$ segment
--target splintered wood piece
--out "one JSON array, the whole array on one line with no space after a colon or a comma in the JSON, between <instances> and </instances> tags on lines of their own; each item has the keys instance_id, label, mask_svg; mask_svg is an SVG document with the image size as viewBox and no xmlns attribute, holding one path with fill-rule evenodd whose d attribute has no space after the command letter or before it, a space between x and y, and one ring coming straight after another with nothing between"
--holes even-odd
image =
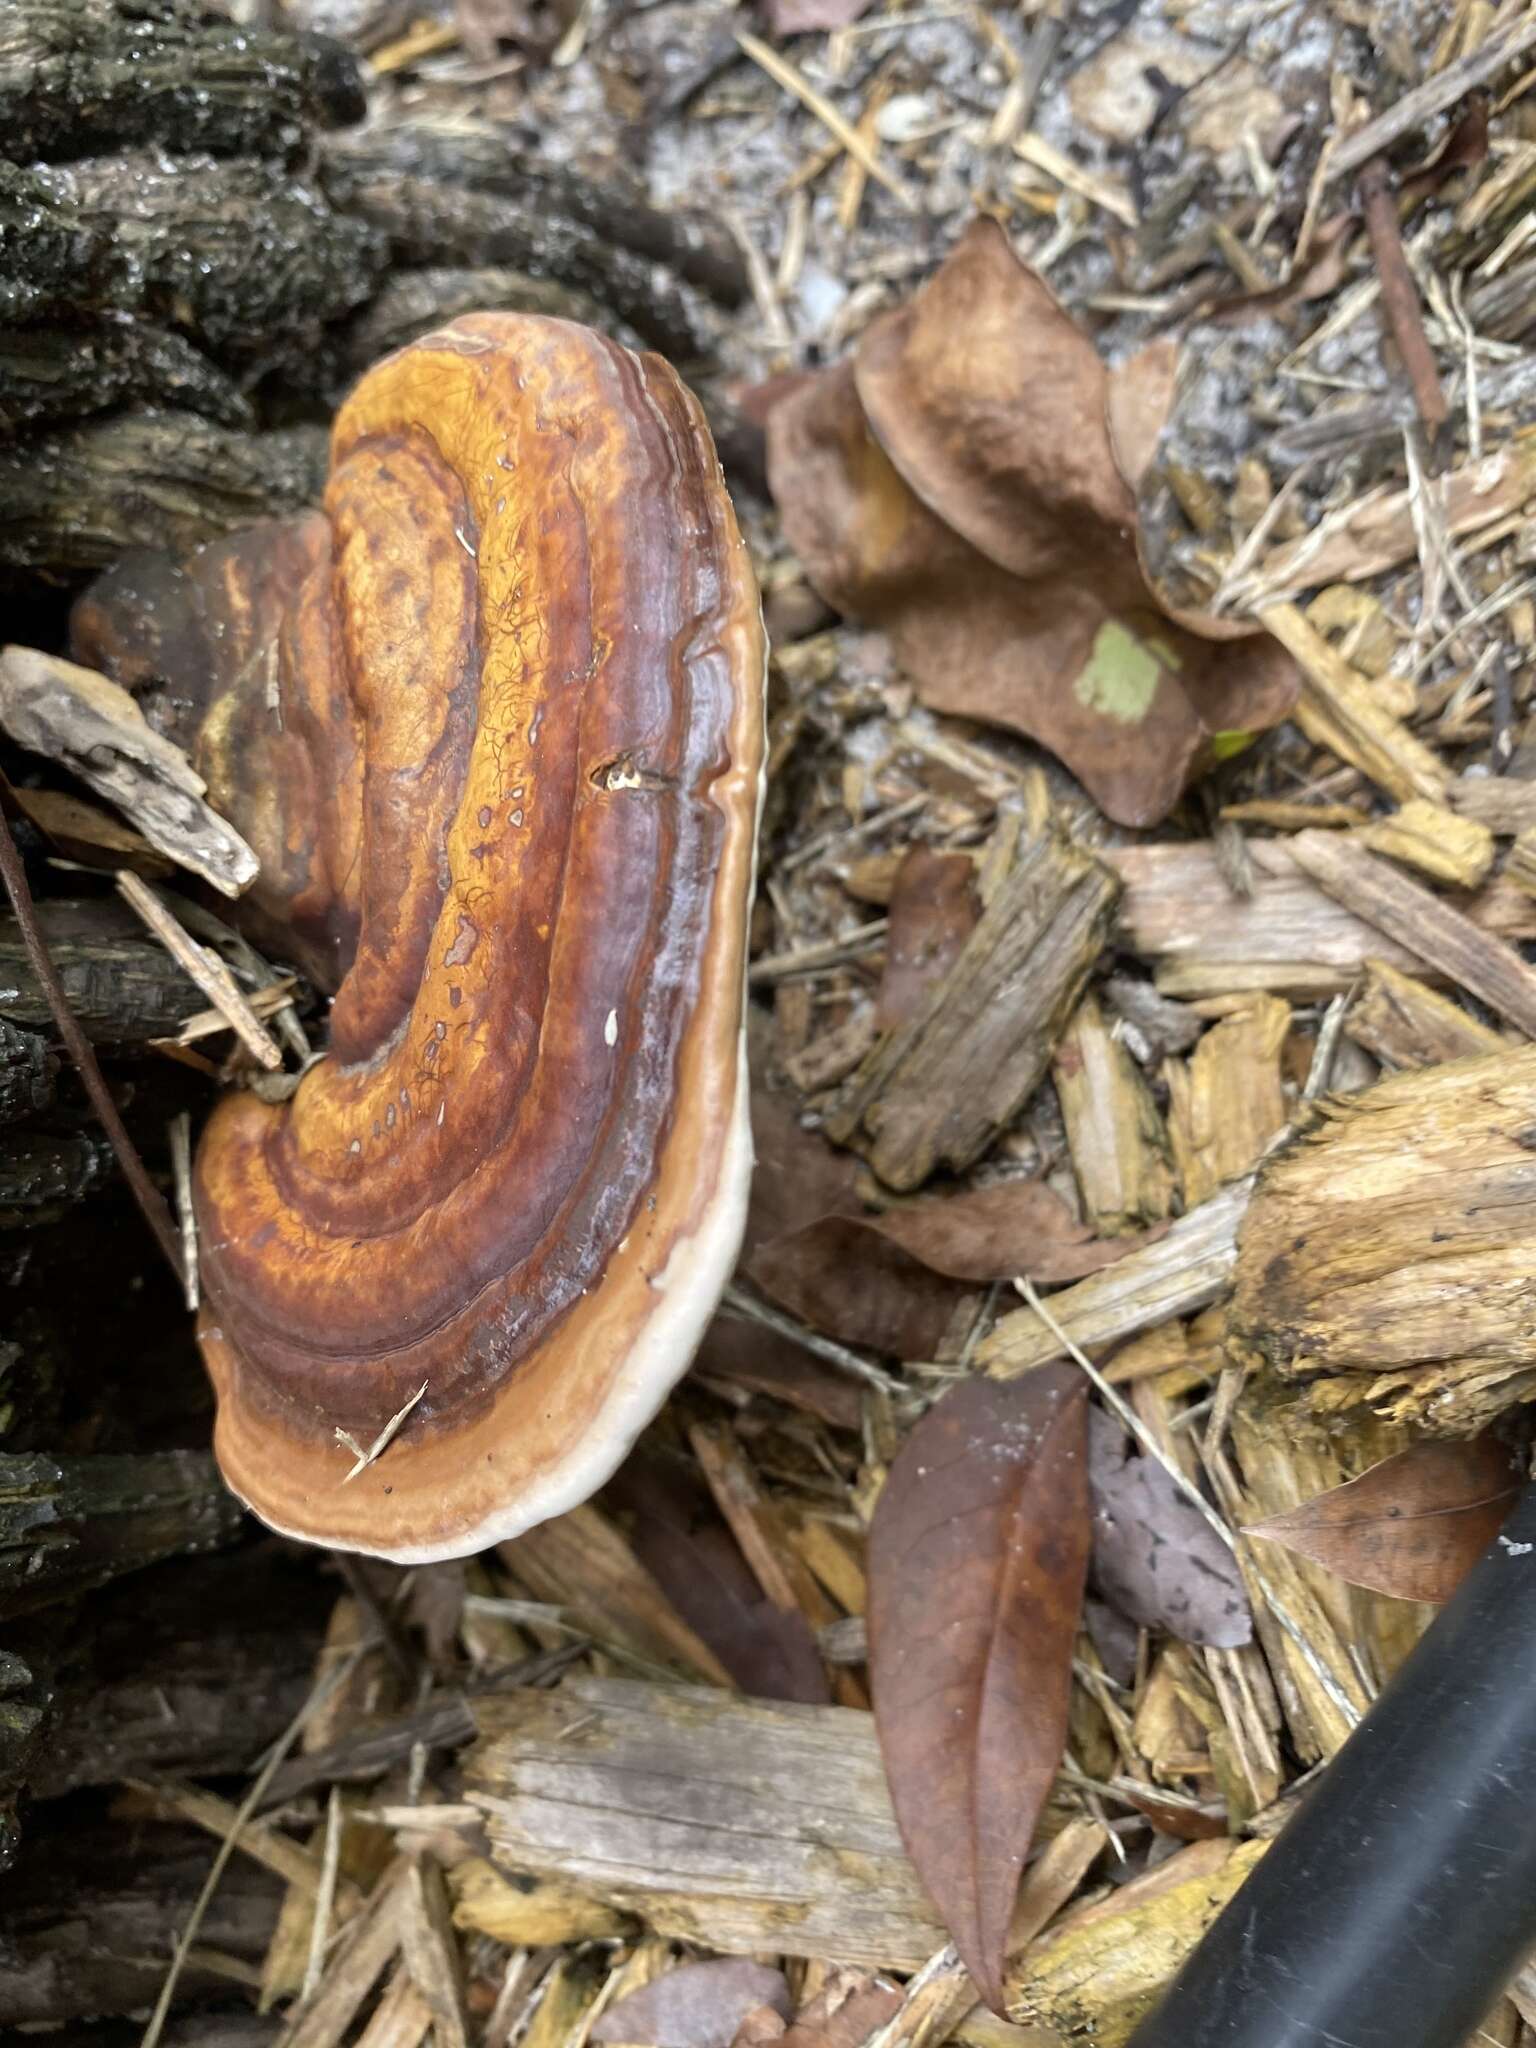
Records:
<instances>
[{"instance_id":1,"label":"splintered wood piece","mask_svg":"<svg viewBox=\"0 0 1536 2048\"><path fill-rule=\"evenodd\" d=\"M1504 870L1504 876L1528 896L1536 896L1536 824L1522 830L1511 846Z\"/></svg>"},{"instance_id":2,"label":"splintered wood piece","mask_svg":"<svg viewBox=\"0 0 1536 2048\"><path fill-rule=\"evenodd\" d=\"M1469 990L1528 1036L1536 1038L1536 974L1510 946L1484 932L1468 918L1376 857L1329 834L1309 830L1289 841L1289 851L1298 864L1337 900L1348 904L1390 938L1412 951L1420 962Z\"/></svg>"},{"instance_id":3,"label":"splintered wood piece","mask_svg":"<svg viewBox=\"0 0 1536 2048\"><path fill-rule=\"evenodd\" d=\"M1223 876L1211 842L1150 844L1114 849L1104 855L1126 885L1120 908L1120 933L1129 949L1152 962L1159 991L1188 999L1264 990L1296 999L1347 992L1367 957L1379 957L1407 971L1423 971L1421 962L1300 872L1283 844L1255 841L1248 848L1255 886L1249 898L1237 897Z\"/></svg>"},{"instance_id":4,"label":"splintered wood piece","mask_svg":"<svg viewBox=\"0 0 1536 2048\"><path fill-rule=\"evenodd\" d=\"M1121 2048L1211 1922L1235 1893L1269 1844L1220 1840L1192 1844L1103 1900L1065 1916L1055 1929L1032 1944L1009 1975L1009 2009L1017 2019L1051 2029L1059 2038L1090 2039L1100 2048Z\"/></svg>"},{"instance_id":5,"label":"splintered wood piece","mask_svg":"<svg viewBox=\"0 0 1536 2048\"><path fill-rule=\"evenodd\" d=\"M449 1905L442 1874L435 1863L425 1858L413 1858L409 1868L401 1920L403 1953L407 1972L432 2012L435 2048L469 2048L461 1971Z\"/></svg>"},{"instance_id":6,"label":"splintered wood piece","mask_svg":"<svg viewBox=\"0 0 1536 2048\"><path fill-rule=\"evenodd\" d=\"M1480 1021L1453 999L1378 959L1366 963L1364 982L1346 1017L1344 1027L1349 1036L1390 1069L1414 1068L1501 1051L1505 1044L1498 1032Z\"/></svg>"},{"instance_id":7,"label":"splintered wood piece","mask_svg":"<svg viewBox=\"0 0 1536 2048\"><path fill-rule=\"evenodd\" d=\"M589 1950L561 1956L547 1975L534 2013L521 2038L521 2048L570 2048L583 2039L605 1985L606 1965L600 1953Z\"/></svg>"},{"instance_id":8,"label":"splintered wood piece","mask_svg":"<svg viewBox=\"0 0 1536 2048\"><path fill-rule=\"evenodd\" d=\"M118 891L207 997L225 1022L262 1068L275 1072L283 1066L283 1053L251 1007L224 963L209 949L197 943L184 930L157 894L132 871L120 868L116 876Z\"/></svg>"},{"instance_id":9,"label":"splintered wood piece","mask_svg":"<svg viewBox=\"0 0 1536 2048\"><path fill-rule=\"evenodd\" d=\"M1190 1314L1217 1299L1228 1287L1236 1258L1237 1228L1251 1193L1251 1180L1230 1185L1178 1221L1158 1241L1128 1254L1114 1265L1050 1296L1050 1312L1068 1338L1089 1353L1174 1317ZM978 1367L997 1377L1011 1377L1062 1356L1065 1347L1039 1315L1027 1307L1001 1317L976 1350Z\"/></svg>"},{"instance_id":10,"label":"splintered wood piece","mask_svg":"<svg viewBox=\"0 0 1536 2048\"><path fill-rule=\"evenodd\" d=\"M519 1691L476 1702L483 1738L465 1761L469 1797L483 1809L496 1861L509 1871L564 1876L639 1914L657 1931L727 1953L783 1953L874 1967L917 1969L947 1938L900 1843L870 1715L846 1709L747 1702L716 1690L570 1679L557 1692Z\"/></svg>"},{"instance_id":11,"label":"splintered wood piece","mask_svg":"<svg viewBox=\"0 0 1536 2048\"><path fill-rule=\"evenodd\" d=\"M590 1502L540 1524L498 1547L501 1556L534 1598L568 1607L595 1627L597 1632L650 1661L731 1688L735 1683L714 1653L676 1611L615 1522Z\"/></svg>"},{"instance_id":12,"label":"splintered wood piece","mask_svg":"<svg viewBox=\"0 0 1536 2048\"><path fill-rule=\"evenodd\" d=\"M1519 779L1512 775L1497 776L1465 776L1454 779L1449 787L1448 800L1459 815L1484 825L1496 836L1514 838L1536 825L1536 781Z\"/></svg>"},{"instance_id":13,"label":"splintered wood piece","mask_svg":"<svg viewBox=\"0 0 1536 2048\"><path fill-rule=\"evenodd\" d=\"M285 2025L275 2048L336 2048L400 1947L408 1866L402 1858L381 1878L367 1904L348 1929L333 1954L319 1990Z\"/></svg>"},{"instance_id":14,"label":"splintered wood piece","mask_svg":"<svg viewBox=\"0 0 1536 2048\"><path fill-rule=\"evenodd\" d=\"M1412 557L1417 545L1413 492L1406 488L1370 492L1352 508L1347 519L1321 541L1311 532L1268 551L1252 575L1233 587L1233 599L1262 604L1265 625L1274 630L1270 616L1277 607L1266 600L1340 581L1362 582ZM1442 481L1440 515L1447 533L1452 539L1472 533L1522 506L1536 482L1536 446L1515 438L1493 454L1450 471Z\"/></svg>"},{"instance_id":15,"label":"splintered wood piece","mask_svg":"<svg viewBox=\"0 0 1536 2048\"><path fill-rule=\"evenodd\" d=\"M1085 996L1054 1054L1053 1073L1086 1220L1098 1235L1120 1234L1166 1218L1171 1212L1176 1188L1166 1129L1150 1091L1129 1052L1107 1027L1096 997Z\"/></svg>"},{"instance_id":16,"label":"splintered wood piece","mask_svg":"<svg viewBox=\"0 0 1536 2048\"><path fill-rule=\"evenodd\" d=\"M150 727L130 693L94 671L31 648L11 646L0 651L0 725L17 744L59 762L127 816L154 848L231 897L238 896L257 875L257 857L242 837L203 801L207 785L181 750Z\"/></svg>"},{"instance_id":17,"label":"splintered wood piece","mask_svg":"<svg viewBox=\"0 0 1536 2048\"><path fill-rule=\"evenodd\" d=\"M1384 708L1368 680L1358 673L1293 604L1272 604L1261 610L1263 624L1295 658L1302 673L1301 691L1291 716L1308 738L1331 751L1402 803L1416 797L1442 802L1451 778L1437 756Z\"/></svg>"},{"instance_id":18,"label":"splintered wood piece","mask_svg":"<svg viewBox=\"0 0 1536 2048\"><path fill-rule=\"evenodd\" d=\"M471 1857L451 1868L446 1879L453 1902L453 1925L467 1931L484 1934L508 1947L537 1948L590 1940L618 1939L633 1929L633 1919L583 1888L551 1875L536 1880L521 1872L515 1884L484 1857Z\"/></svg>"},{"instance_id":19,"label":"splintered wood piece","mask_svg":"<svg viewBox=\"0 0 1536 2048\"><path fill-rule=\"evenodd\" d=\"M1368 825L1355 836L1360 844L1419 869L1434 881L1464 889L1478 888L1489 874L1495 854L1491 829L1440 804L1416 798L1404 803L1397 811Z\"/></svg>"},{"instance_id":20,"label":"splintered wood piece","mask_svg":"<svg viewBox=\"0 0 1536 2048\"><path fill-rule=\"evenodd\" d=\"M957 1169L970 1165L1023 1104L1045 1073L1057 1040L1105 943L1118 885L1109 869L1050 826L1023 839L954 966L914 1018L883 1036L839 1095L824 1121L830 1137L864 1151L879 1176L894 1188L913 1189L942 1164Z\"/></svg>"},{"instance_id":21,"label":"splintered wood piece","mask_svg":"<svg viewBox=\"0 0 1536 2048\"><path fill-rule=\"evenodd\" d=\"M432 2030L434 2019L433 2009L404 1968L397 1968L357 2043L355 2048L419 2048Z\"/></svg>"},{"instance_id":22,"label":"splintered wood piece","mask_svg":"<svg viewBox=\"0 0 1536 2048\"><path fill-rule=\"evenodd\" d=\"M1170 1092L1169 1133L1180 1172L1186 1206L1196 1209L1221 1185L1250 1172L1288 1119L1279 1061L1290 1024L1290 1007L1274 996L1258 995L1241 1009L1214 1025L1202 1038L1187 1064L1171 1058L1163 1068Z\"/></svg>"},{"instance_id":23,"label":"splintered wood piece","mask_svg":"<svg viewBox=\"0 0 1536 2048\"><path fill-rule=\"evenodd\" d=\"M1261 1359L1283 1376L1323 1380L1312 1389L1313 1406L1368 1403L1443 1436L1472 1433L1503 1408L1536 1392L1536 1340L1530 1309L1536 1206L1531 1160L1536 1094L1536 1047L1396 1075L1348 1101L1322 1104L1316 1128L1266 1167L1241 1232L1230 1338L1235 1355Z\"/></svg>"}]
</instances>

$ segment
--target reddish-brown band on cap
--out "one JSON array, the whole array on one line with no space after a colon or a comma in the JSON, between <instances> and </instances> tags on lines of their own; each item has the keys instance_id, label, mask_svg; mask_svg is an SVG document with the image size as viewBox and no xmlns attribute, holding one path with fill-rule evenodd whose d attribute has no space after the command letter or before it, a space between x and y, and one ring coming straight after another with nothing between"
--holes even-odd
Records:
<instances>
[{"instance_id":1,"label":"reddish-brown band on cap","mask_svg":"<svg viewBox=\"0 0 1536 2048\"><path fill-rule=\"evenodd\" d=\"M256 910L335 986L330 1053L280 1108L236 1092L210 1118L196 1162L205 1358L220 1399L215 1449L232 1488L281 1531L405 1561L466 1553L573 1505L607 1477L686 1364L734 1261L750 1164L742 1049L745 944L763 756L763 643L755 587L701 412L669 367L563 322L483 314L423 339L370 372L337 417L325 511L217 543L174 569L128 565L79 607L76 643L127 679L162 678L166 722L264 861ZM426 1387L386 1451L354 1479L338 1428L364 1448Z\"/></svg>"}]
</instances>

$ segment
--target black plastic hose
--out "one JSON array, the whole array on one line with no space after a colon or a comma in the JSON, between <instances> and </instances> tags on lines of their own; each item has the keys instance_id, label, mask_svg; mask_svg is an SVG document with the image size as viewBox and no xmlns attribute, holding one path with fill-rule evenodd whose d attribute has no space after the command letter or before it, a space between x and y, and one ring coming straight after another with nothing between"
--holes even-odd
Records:
<instances>
[{"instance_id":1,"label":"black plastic hose","mask_svg":"<svg viewBox=\"0 0 1536 2048\"><path fill-rule=\"evenodd\" d=\"M1536 1940L1536 1490L1528 1487L1495 1540L1186 1963L1161 2005L1136 2032L1130 2048L1461 2048Z\"/></svg>"}]
</instances>

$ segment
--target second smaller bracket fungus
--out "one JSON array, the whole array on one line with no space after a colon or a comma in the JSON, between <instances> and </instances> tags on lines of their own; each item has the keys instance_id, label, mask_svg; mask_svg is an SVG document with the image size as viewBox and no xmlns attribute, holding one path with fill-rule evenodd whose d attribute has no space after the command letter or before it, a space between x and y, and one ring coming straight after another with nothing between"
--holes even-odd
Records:
<instances>
[{"instance_id":1,"label":"second smaller bracket fungus","mask_svg":"<svg viewBox=\"0 0 1536 2048\"><path fill-rule=\"evenodd\" d=\"M262 930L334 992L330 1050L283 1106L234 1093L210 1117L194 1169L203 1289L202 1349L219 1398L215 1450L232 1488L278 1530L407 1562L468 1553L572 1506L607 1478L688 1362L736 1257L751 1164L742 1039L746 943L763 760L764 645L755 585L701 410L669 367L565 322L473 314L399 352L366 376L337 417L324 510L246 531L179 562L133 557L98 583L76 608L76 650L127 683L158 686L157 713L263 862L251 909ZM366 1453L398 1422L385 1450L357 1471L340 1433Z\"/></svg>"}]
</instances>

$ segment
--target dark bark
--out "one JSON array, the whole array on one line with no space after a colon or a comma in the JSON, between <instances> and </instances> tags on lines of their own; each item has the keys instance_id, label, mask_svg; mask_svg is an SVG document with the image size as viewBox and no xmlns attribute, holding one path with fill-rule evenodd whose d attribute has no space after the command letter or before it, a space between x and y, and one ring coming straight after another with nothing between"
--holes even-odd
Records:
<instances>
[{"instance_id":1,"label":"dark bark","mask_svg":"<svg viewBox=\"0 0 1536 2048\"><path fill-rule=\"evenodd\" d=\"M300 148L311 128L361 119L366 107L361 74L349 52L326 37L254 30L214 17L196 0L8 0L0 18L0 154L19 162L66 159L100 150L170 140L183 149L284 156Z\"/></svg>"},{"instance_id":2,"label":"dark bark","mask_svg":"<svg viewBox=\"0 0 1536 2048\"><path fill-rule=\"evenodd\" d=\"M200 1831L154 1823L135 1827L106 1816L88 1816L31 1837L7 1883L0 1913L0 2026L10 2027L128 2013L153 2005L179 1935L207 1874L214 1846ZM224 1875L201 1926L198 1946L258 1969L272 1934L282 1893L280 1882L247 1858L236 1855ZM181 1981L179 2002L229 1995L229 1981L194 1959Z\"/></svg>"},{"instance_id":3,"label":"dark bark","mask_svg":"<svg viewBox=\"0 0 1536 2048\"><path fill-rule=\"evenodd\" d=\"M558 218L583 227L604 242L661 265L727 306L742 303L749 289L743 256L730 234L703 215L660 211L614 181L593 182L508 147L504 134L494 129L434 128L425 124L401 125L327 144L328 184L335 175L371 184L389 178L418 179L506 200L532 222Z\"/></svg>"},{"instance_id":4,"label":"dark bark","mask_svg":"<svg viewBox=\"0 0 1536 2048\"><path fill-rule=\"evenodd\" d=\"M26 1773L33 1799L49 1800L78 1789L148 1775L196 1777L244 1772L289 1724L308 1695L336 1589L309 1557L269 1544L156 1566L91 1595L61 1628L61 1609L39 1615L11 1630L52 1698L43 1740ZM47 1813L33 1807L38 1826L47 1825Z\"/></svg>"},{"instance_id":5,"label":"dark bark","mask_svg":"<svg viewBox=\"0 0 1536 2048\"><path fill-rule=\"evenodd\" d=\"M178 335L147 325L108 321L76 331L61 325L0 329L0 441L29 426L84 417L118 405L188 409L224 427L249 428L255 424L253 411L233 380Z\"/></svg>"},{"instance_id":6,"label":"dark bark","mask_svg":"<svg viewBox=\"0 0 1536 2048\"><path fill-rule=\"evenodd\" d=\"M220 359L300 362L323 328L365 301L378 286L388 257L382 236L361 220L340 217L314 183L270 162L145 153L83 160L65 167L0 168L0 324L56 320L74 326L87 316L128 315L162 326L173 325Z\"/></svg>"},{"instance_id":7,"label":"dark bark","mask_svg":"<svg viewBox=\"0 0 1536 2048\"><path fill-rule=\"evenodd\" d=\"M102 1139L83 1133L24 1130L10 1130L0 1141L0 1229L49 1222L96 1187L112 1170L111 1148ZM5 1460L0 1457L0 1547L5 1541ZM0 1589L4 1586L5 1568L0 1557ZM0 1612L5 1597L0 1590Z\"/></svg>"},{"instance_id":8,"label":"dark bark","mask_svg":"<svg viewBox=\"0 0 1536 2048\"><path fill-rule=\"evenodd\" d=\"M58 1061L42 1036L19 1027L8 1018L0 1015L0 1125L45 1111L53 1100Z\"/></svg>"},{"instance_id":9,"label":"dark bark","mask_svg":"<svg viewBox=\"0 0 1536 2048\"><path fill-rule=\"evenodd\" d=\"M244 1511L225 1487L209 1454L175 1450L156 1454L53 1459L42 1454L0 1455L0 1619L21 1615L173 1555L213 1548L233 1540L241 1531Z\"/></svg>"},{"instance_id":10,"label":"dark bark","mask_svg":"<svg viewBox=\"0 0 1536 2048\"><path fill-rule=\"evenodd\" d=\"M74 1013L89 1038L95 1043L138 1044L150 1037L173 1034L185 1018L206 1007L206 999L164 949L146 937L130 909L116 901L55 899L37 904L40 927ZM46 1000L26 961L20 931L13 916L0 916L0 1018L51 1037L52 1023Z\"/></svg>"},{"instance_id":11,"label":"dark bark","mask_svg":"<svg viewBox=\"0 0 1536 2048\"><path fill-rule=\"evenodd\" d=\"M217 535L268 517L300 509L319 495L324 469L326 436L320 428L297 428L256 435L228 432L187 412L122 414L0 448L0 569L78 571L106 566L134 545L184 552Z\"/></svg>"}]
</instances>

